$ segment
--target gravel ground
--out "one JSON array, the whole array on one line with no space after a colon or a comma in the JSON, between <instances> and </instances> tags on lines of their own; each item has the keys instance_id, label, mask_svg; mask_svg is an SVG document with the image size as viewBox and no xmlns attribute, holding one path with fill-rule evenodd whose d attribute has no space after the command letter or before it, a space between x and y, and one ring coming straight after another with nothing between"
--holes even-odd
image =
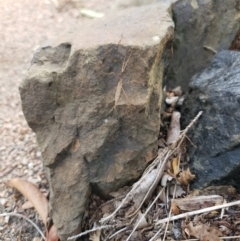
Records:
<instances>
[{"instance_id":1,"label":"gravel ground","mask_svg":"<svg viewBox=\"0 0 240 241\"><path fill-rule=\"evenodd\" d=\"M23 209L22 205L26 200L16 191L6 185L6 182L12 178L19 177L29 180L38 185L42 192L48 195L48 186L43 171L41 159L41 154L37 146L35 135L28 126L21 110L21 103L18 88L19 84L26 74L29 67L34 52L38 47L65 32L73 31L75 27L81 25L90 20L81 16L77 7L83 7L106 13L109 9L113 1L109 0L82 0L76 4L66 3L66 0L60 0L61 9L56 9L57 0L44 0L40 1L36 0L0 0L0 111L0 213L5 212L15 212L20 213L29 218L41 227L43 226L34 209ZM15 217L0 217L0 240L9 240L13 241L28 240L33 240L33 238L39 236L33 227L25 221Z\"/></svg>"}]
</instances>

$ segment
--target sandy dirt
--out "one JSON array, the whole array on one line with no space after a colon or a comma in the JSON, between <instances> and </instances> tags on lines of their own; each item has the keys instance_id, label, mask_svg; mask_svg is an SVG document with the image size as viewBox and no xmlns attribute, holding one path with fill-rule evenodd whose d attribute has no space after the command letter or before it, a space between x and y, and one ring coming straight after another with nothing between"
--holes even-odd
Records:
<instances>
[{"instance_id":1,"label":"sandy dirt","mask_svg":"<svg viewBox=\"0 0 240 241\"><path fill-rule=\"evenodd\" d=\"M25 198L12 188L5 183L10 179L18 177L26 179L36 184L47 197L48 193L48 185L43 172L41 158L41 154L37 146L35 135L28 126L22 112L18 86L26 74L35 50L41 46L51 43L51 39L55 38L60 34L66 33L74 30L76 26L84 26L84 22L93 21L85 17L81 16L79 8L82 7L101 12L106 13L108 12L113 1L109 0L84 0L74 3L66 3L66 0L61 0L61 2L49 0L0 0L0 213L7 212L17 212L29 218L42 228L44 227L34 209L30 209L24 210L21 205L26 202ZM38 233L28 222L16 217L0 217L0 240L9 240L13 241L28 240L33 240L37 241ZM55 6L59 2L59 9Z\"/></svg>"}]
</instances>

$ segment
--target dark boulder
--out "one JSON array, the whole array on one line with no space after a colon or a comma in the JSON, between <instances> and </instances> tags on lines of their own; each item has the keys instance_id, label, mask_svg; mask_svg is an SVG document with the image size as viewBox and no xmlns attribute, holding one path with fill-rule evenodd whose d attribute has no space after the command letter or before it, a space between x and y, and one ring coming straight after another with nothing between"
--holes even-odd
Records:
<instances>
[{"instance_id":1,"label":"dark boulder","mask_svg":"<svg viewBox=\"0 0 240 241\"><path fill-rule=\"evenodd\" d=\"M240 24L239 15L240 13L238 5L235 0L227 0L229 1L221 0L179 0L174 3L172 9L172 13L175 24L173 47L173 56L165 83L169 87L174 87L180 84L184 91L185 91L191 79L194 75L208 66L213 56L215 55L214 51L218 51L225 50L229 48L239 28Z\"/></svg>"},{"instance_id":2,"label":"dark boulder","mask_svg":"<svg viewBox=\"0 0 240 241\"><path fill-rule=\"evenodd\" d=\"M189 144L188 152L190 159L190 166L191 170L196 172L197 178L192 185L195 187L202 187L215 184L230 184L236 186L240 191L240 179L239 175L240 169L240 53L233 51L222 51L217 54L211 62L210 66L198 74L194 76L190 84L182 109L182 119L183 129L201 109L203 114L196 124L191 129L188 136L197 148Z\"/></svg>"}]
</instances>

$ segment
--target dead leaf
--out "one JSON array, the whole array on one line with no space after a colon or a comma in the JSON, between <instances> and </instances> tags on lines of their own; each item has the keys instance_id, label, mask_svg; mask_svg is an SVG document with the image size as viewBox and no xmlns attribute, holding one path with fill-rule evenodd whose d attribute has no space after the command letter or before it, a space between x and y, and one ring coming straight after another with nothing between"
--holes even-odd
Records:
<instances>
[{"instance_id":1,"label":"dead leaf","mask_svg":"<svg viewBox=\"0 0 240 241\"><path fill-rule=\"evenodd\" d=\"M195 177L195 175L191 173L190 169L189 168L185 170L180 173L178 179L177 177L178 183L179 181L182 185L187 186L191 180L192 181Z\"/></svg>"},{"instance_id":2,"label":"dead leaf","mask_svg":"<svg viewBox=\"0 0 240 241\"><path fill-rule=\"evenodd\" d=\"M54 224L50 227L50 228L48 232L47 233L46 241L58 241L59 239L57 232L57 230Z\"/></svg>"},{"instance_id":3,"label":"dead leaf","mask_svg":"<svg viewBox=\"0 0 240 241\"><path fill-rule=\"evenodd\" d=\"M204 208L223 204L223 197L218 195L213 195L209 196L202 196L190 197L188 196L184 198L181 198L175 199L175 202L179 209L183 211L191 211L198 210Z\"/></svg>"},{"instance_id":4,"label":"dead leaf","mask_svg":"<svg viewBox=\"0 0 240 241\"><path fill-rule=\"evenodd\" d=\"M135 223L136 224L140 221L140 222L137 227L137 230L139 230L147 227L148 225L148 223L144 215L141 211L138 211L137 217ZM141 219L141 221L139 220Z\"/></svg>"},{"instance_id":5,"label":"dead leaf","mask_svg":"<svg viewBox=\"0 0 240 241\"><path fill-rule=\"evenodd\" d=\"M180 212L176 204L175 200L172 200L171 203L171 208L172 212L174 215L178 215Z\"/></svg>"},{"instance_id":6,"label":"dead leaf","mask_svg":"<svg viewBox=\"0 0 240 241\"><path fill-rule=\"evenodd\" d=\"M89 240L94 241L100 241L101 231L102 230L97 230L96 232L90 233L89 238Z\"/></svg>"},{"instance_id":7,"label":"dead leaf","mask_svg":"<svg viewBox=\"0 0 240 241\"><path fill-rule=\"evenodd\" d=\"M215 227L209 227L211 226L204 224L202 224L195 226L194 227L192 222L188 223L190 224L186 224L182 225L182 228L184 231L189 237L192 236L200 240L201 241L220 241L219 235L220 236L222 236L222 233Z\"/></svg>"},{"instance_id":8,"label":"dead leaf","mask_svg":"<svg viewBox=\"0 0 240 241\"><path fill-rule=\"evenodd\" d=\"M209 219L217 216L218 214L219 216L219 212L215 210L212 211L206 215L204 217Z\"/></svg>"},{"instance_id":9,"label":"dead leaf","mask_svg":"<svg viewBox=\"0 0 240 241\"><path fill-rule=\"evenodd\" d=\"M23 210L33 208L33 204L29 201L27 201L22 205L22 209L25 209Z\"/></svg>"},{"instance_id":10,"label":"dead leaf","mask_svg":"<svg viewBox=\"0 0 240 241\"><path fill-rule=\"evenodd\" d=\"M172 162L173 174L176 175L179 173L178 157L175 157Z\"/></svg>"},{"instance_id":11,"label":"dead leaf","mask_svg":"<svg viewBox=\"0 0 240 241\"><path fill-rule=\"evenodd\" d=\"M17 189L19 192L23 194L26 199L30 201L36 210L46 226L48 214L48 202L46 198L39 190L35 185L25 180L24 180L16 178L11 180L7 183Z\"/></svg>"}]
</instances>

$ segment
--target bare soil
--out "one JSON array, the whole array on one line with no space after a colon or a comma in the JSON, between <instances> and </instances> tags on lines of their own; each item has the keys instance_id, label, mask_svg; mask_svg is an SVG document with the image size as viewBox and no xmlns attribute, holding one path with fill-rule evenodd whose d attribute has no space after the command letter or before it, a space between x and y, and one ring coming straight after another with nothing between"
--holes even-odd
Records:
<instances>
[{"instance_id":1,"label":"bare soil","mask_svg":"<svg viewBox=\"0 0 240 241\"><path fill-rule=\"evenodd\" d=\"M84 22L93 21L85 17L81 16L79 9L81 7L105 13L109 10L113 1L109 0L83 0L76 2L64 0L44 0L40 1L36 0L0 0L0 213L7 212L17 212L29 218L43 229L42 223L34 209L23 209L22 204L26 202L25 198L6 184L8 180L18 177L26 179L36 184L47 197L48 193L48 185L43 170L41 158L41 154L37 146L35 135L28 126L21 109L21 102L18 90L19 84L25 76L29 67L34 51L41 46L51 43L51 39L55 38L61 34L74 30L76 26L84 26ZM8 241L32 240L37 241L39 236L36 230L26 221L16 217L0 217L0 240ZM59 2L59 7L55 6Z\"/></svg>"}]
</instances>

